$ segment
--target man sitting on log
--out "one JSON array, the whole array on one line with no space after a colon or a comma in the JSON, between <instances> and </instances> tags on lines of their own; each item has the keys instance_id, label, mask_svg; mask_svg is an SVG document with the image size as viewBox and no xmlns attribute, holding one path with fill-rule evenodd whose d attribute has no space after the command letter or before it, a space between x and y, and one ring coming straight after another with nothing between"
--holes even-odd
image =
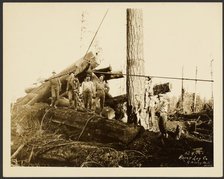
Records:
<instances>
[{"instance_id":1,"label":"man sitting on log","mask_svg":"<svg viewBox=\"0 0 224 179\"><path fill-rule=\"evenodd\" d=\"M67 84L66 91L68 92L69 104L70 106L68 107L73 108L76 110L77 110L78 104L78 102L79 88L80 84L78 78L77 79L74 75L74 73L70 73L70 75L68 79L67 80Z\"/></svg>"},{"instance_id":2,"label":"man sitting on log","mask_svg":"<svg viewBox=\"0 0 224 179\"><path fill-rule=\"evenodd\" d=\"M52 73L52 76L49 81L50 81L51 91L51 96L52 98L50 106L54 106L54 108L57 108L57 105L56 107L59 97L59 93L61 89L61 83L59 78L57 76L56 78L56 73L54 70Z\"/></svg>"},{"instance_id":3,"label":"man sitting on log","mask_svg":"<svg viewBox=\"0 0 224 179\"><path fill-rule=\"evenodd\" d=\"M106 84L104 80L104 75L101 75L99 78L99 82L96 83L96 96L98 100L99 98L100 104L100 111L101 113L104 107L105 99L105 92L107 88Z\"/></svg>"},{"instance_id":4,"label":"man sitting on log","mask_svg":"<svg viewBox=\"0 0 224 179\"><path fill-rule=\"evenodd\" d=\"M87 111L91 111L92 107L92 99L94 95L95 97L95 92L94 85L90 78L90 74L87 74L87 76L85 80L83 82L81 87L83 96L84 106Z\"/></svg>"}]
</instances>

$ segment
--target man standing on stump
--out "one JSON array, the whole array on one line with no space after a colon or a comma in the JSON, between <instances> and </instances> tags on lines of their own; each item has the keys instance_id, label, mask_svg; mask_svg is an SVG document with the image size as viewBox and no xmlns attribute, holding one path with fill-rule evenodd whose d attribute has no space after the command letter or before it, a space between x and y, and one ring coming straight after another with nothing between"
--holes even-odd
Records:
<instances>
[{"instance_id":1,"label":"man standing on stump","mask_svg":"<svg viewBox=\"0 0 224 179\"><path fill-rule=\"evenodd\" d=\"M52 76L49 81L50 81L51 91L51 96L52 98L50 106L54 106L52 107L57 108L57 105L56 107L59 97L59 93L61 89L61 83L59 78L57 76L56 78L56 73L54 70L52 73Z\"/></svg>"}]
</instances>

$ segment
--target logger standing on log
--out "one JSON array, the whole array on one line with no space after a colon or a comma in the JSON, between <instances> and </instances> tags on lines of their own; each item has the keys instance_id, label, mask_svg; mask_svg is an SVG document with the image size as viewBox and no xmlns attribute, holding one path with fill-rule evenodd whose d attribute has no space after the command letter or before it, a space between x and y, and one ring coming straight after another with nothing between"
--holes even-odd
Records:
<instances>
[{"instance_id":1,"label":"logger standing on log","mask_svg":"<svg viewBox=\"0 0 224 179\"><path fill-rule=\"evenodd\" d=\"M105 99L105 92L107 88L106 84L104 80L104 75L101 75L99 78L99 82L96 83L96 96L98 100L99 98L100 102L100 111L101 113L104 107Z\"/></svg>"},{"instance_id":2,"label":"logger standing on log","mask_svg":"<svg viewBox=\"0 0 224 179\"><path fill-rule=\"evenodd\" d=\"M83 82L81 87L83 96L84 106L86 110L90 110L91 112L92 104L92 99L94 95L95 97L95 91L93 82L90 79L90 75L88 74L86 78Z\"/></svg>"},{"instance_id":3,"label":"logger standing on log","mask_svg":"<svg viewBox=\"0 0 224 179\"><path fill-rule=\"evenodd\" d=\"M77 110L78 102L79 88L80 84L78 78L77 79L74 75L74 73L71 73L67 81L67 85L66 90L68 92L69 104L70 106L68 107L73 108L76 110ZM74 100L74 104L73 102Z\"/></svg>"},{"instance_id":4,"label":"logger standing on log","mask_svg":"<svg viewBox=\"0 0 224 179\"><path fill-rule=\"evenodd\" d=\"M54 108L57 108L57 105L56 107L59 97L59 93L61 89L61 83L59 78L57 76L56 78L56 73L54 70L52 73L52 76L50 80L49 79L51 88L51 94L52 100L50 106L54 106Z\"/></svg>"}]
</instances>

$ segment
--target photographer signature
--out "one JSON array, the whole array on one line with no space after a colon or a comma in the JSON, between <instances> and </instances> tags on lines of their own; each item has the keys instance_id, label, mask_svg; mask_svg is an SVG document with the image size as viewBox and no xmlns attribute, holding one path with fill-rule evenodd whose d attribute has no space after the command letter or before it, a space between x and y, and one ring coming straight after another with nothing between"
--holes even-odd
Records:
<instances>
[{"instance_id":1,"label":"photographer signature","mask_svg":"<svg viewBox=\"0 0 224 179\"><path fill-rule=\"evenodd\" d=\"M179 156L179 160L180 160L185 163L189 165L204 166L211 166L211 163L206 155L203 154L205 153L201 150L194 150L192 151L188 151L183 154Z\"/></svg>"}]
</instances>

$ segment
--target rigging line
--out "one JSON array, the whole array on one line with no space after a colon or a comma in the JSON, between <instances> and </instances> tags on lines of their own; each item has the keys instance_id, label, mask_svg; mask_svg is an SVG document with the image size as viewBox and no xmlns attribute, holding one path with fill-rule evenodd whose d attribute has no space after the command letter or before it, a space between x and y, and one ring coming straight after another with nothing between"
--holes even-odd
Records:
<instances>
[{"instance_id":1,"label":"rigging line","mask_svg":"<svg viewBox=\"0 0 224 179\"><path fill-rule=\"evenodd\" d=\"M136 75L130 74L120 73L116 73L106 72L92 71L97 74L97 73L99 74L103 74L116 75L120 75L131 76L142 77L147 78L145 77L158 78L168 79L183 80L197 81L210 82L214 82L214 80L205 79L201 79L187 78L174 77L160 76L144 75Z\"/></svg>"},{"instance_id":2,"label":"rigging line","mask_svg":"<svg viewBox=\"0 0 224 179\"><path fill-rule=\"evenodd\" d=\"M89 50L98 32L107 14L109 9L108 8L102 20L101 21L101 22L92 40L86 52L84 57L85 57Z\"/></svg>"},{"instance_id":3,"label":"rigging line","mask_svg":"<svg viewBox=\"0 0 224 179\"><path fill-rule=\"evenodd\" d=\"M92 40L84 56L84 60L87 60L85 58L94 40L103 22L109 10L108 8L102 20L101 21L101 22ZM43 82L46 82L50 80L50 79L59 78L63 76L65 76L69 74L71 72L68 72L68 73L60 75L56 75L58 76L52 78L51 76L49 79L48 79Z\"/></svg>"}]
</instances>

